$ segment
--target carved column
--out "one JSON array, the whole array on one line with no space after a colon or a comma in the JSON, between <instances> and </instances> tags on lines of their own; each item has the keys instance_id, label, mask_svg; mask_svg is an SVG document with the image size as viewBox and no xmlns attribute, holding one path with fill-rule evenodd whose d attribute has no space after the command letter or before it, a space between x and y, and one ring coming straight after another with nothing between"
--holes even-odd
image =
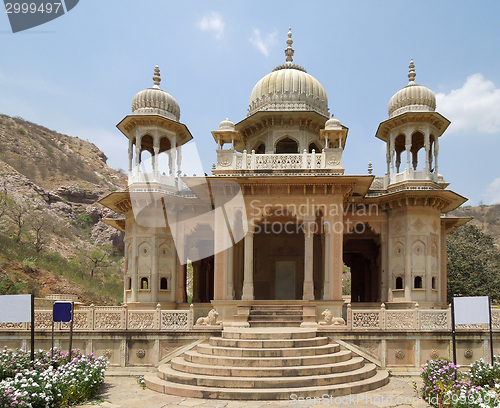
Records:
<instances>
[{"instance_id":1,"label":"carved column","mask_svg":"<svg viewBox=\"0 0 500 408\"><path fill-rule=\"evenodd\" d=\"M128 172L129 176L130 176L132 172L133 158L133 150L134 148L133 143L133 139L131 138L129 139L128 156L129 163Z\"/></svg>"},{"instance_id":2,"label":"carved column","mask_svg":"<svg viewBox=\"0 0 500 408\"><path fill-rule=\"evenodd\" d=\"M425 175L426 179L428 179L430 175L430 169L431 171L430 164L430 157L429 159L430 148L429 129L427 128L424 135L425 155L426 159L425 166Z\"/></svg>"},{"instance_id":3,"label":"carved column","mask_svg":"<svg viewBox=\"0 0 500 408\"><path fill-rule=\"evenodd\" d=\"M406 170L406 174L410 174L411 172L412 167L411 166L411 134L410 136L406 135L407 139L405 147L406 148L407 158ZM410 138L410 143L408 143L408 138Z\"/></svg>"},{"instance_id":4,"label":"carved column","mask_svg":"<svg viewBox=\"0 0 500 408\"><path fill-rule=\"evenodd\" d=\"M381 223L381 287L381 301L385 303L389 300L389 292L391 291L389 281L389 255L388 257L389 249L389 230L388 225L389 221L387 216L387 223Z\"/></svg>"},{"instance_id":5,"label":"carved column","mask_svg":"<svg viewBox=\"0 0 500 408\"><path fill-rule=\"evenodd\" d=\"M234 246L230 242L226 252L226 300L232 300L234 299L233 295L234 291L234 271L233 273L234 265Z\"/></svg>"},{"instance_id":6,"label":"carved column","mask_svg":"<svg viewBox=\"0 0 500 408\"><path fill-rule=\"evenodd\" d=\"M152 245L152 250L151 281L151 287L150 285L151 293L151 301L156 303L158 300L158 293L159 289L158 280L159 276L158 269L158 257L157 238L157 234L153 234Z\"/></svg>"},{"instance_id":7,"label":"carved column","mask_svg":"<svg viewBox=\"0 0 500 408\"><path fill-rule=\"evenodd\" d=\"M254 231L249 228L245 236L244 241L244 278L243 287L242 300L254 300L253 271L253 245Z\"/></svg>"},{"instance_id":8,"label":"carved column","mask_svg":"<svg viewBox=\"0 0 500 408\"><path fill-rule=\"evenodd\" d=\"M177 184L177 188L178 190L182 190L183 186L183 183L181 177L182 176L181 172L182 154L181 147L180 145L177 149L177 173L178 177Z\"/></svg>"},{"instance_id":9,"label":"carved column","mask_svg":"<svg viewBox=\"0 0 500 408\"><path fill-rule=\"evenodd\" d=\"M438 137L435 137L434 152L434 164L435 162L434 169L434 181L437 182L438 180L438 153L439 149L438 142Z\"/></svg>"},{"instance_id":10,"label":"carved column","mask_svg":"<svg viewBox=\"0 0 500 408\"><path fill-rule=\"evenodd\" d=\"M159 150L160 148L155 146L154 148L153 163L153 171L155 179L157 180L158 176L158 166Z\"/></svg>"},{"instance_id":11,"label":"carved column","mask_svg":"<svg viewBox=\"0 0 500 408\"><path fill-rule=\"evenodd\" d=\"M405 250L405 277L404 281L405 291L405 301L412 301L412 290L413 284L411 272L412 268L412 246L411 237L407 231ZM407 223L409 222L409 218L407 214Z\"/></svg>"},{"instance_id":12,"label":"carved column","mask_svg":"<svg viewBox=\"0 0 500 408\"><path fill-rule=\"evenodd\" d=\"M194 262L192 262L193 274L193 298L192 302L194 303L198 303L201 301L200 296L200 272L201 262L202 261L198 260Z\"/></svg>"},{"instance_id":13,"label":"carved column","mask_svg":"<svg viewBox=\"0 0 500 408\"><path fill-rule=\"evenodd\" d=\"M304 230L305 238L304 268L303 298L303 300L314 300L314 292L313 269L313 247L314 229L314 225L312 220L304 220L303 226Z\"/></svg>"},{"instance_id":14,"label":"carved column","mask_svg":"<svg viewBox=\"0 0 500 408\"><path fill-rule=\"evenodd\" d=\"M439 291L440 297L439 301L441 302L443 306L447 306L447 252L446 237L448 232L445 228L445 226L441 226L440 237L440 247L438 250L439 258L438 262L439 268L440 283Z\"/></svg>"},{"instance_id":15,"label":"carved column","mask_svg":"<svg viewBox=\"0 0 500 408\"><path fill-rule=\"evenodd\" d=\"M137 242L136 231L134 231L134 235L132 239L132 271L131 276L132 280L131 287L131 302L137 302L138 280L138 253Z\"/></svg>"},{"instance_id":16,"label":"carved column","mask_svg":"<svg viewBox=\"0 0 500 408\"><path fill-rule=\"evenodd\" d=\"M175 246L177 255L176 261L175 286L173 281L171 287L175 289L175 297L171 297L178 303L183 303L188 300L186 298L185 283L186 279L185 275L186 267L186 239L185 226L183 222L181 222L181 214L177 214L177 223L171 228L172 238L172 242ZM176 237L174 242L174 236Z\"/></svg>"},{"instance_id":17,"label":"carved column","mask_svg":"<svg viewBox=\"0 0 500 408\"><path fill-rule=\"evenodd\" d=\"M227 276L228 272L227 268L228 266L227 261L228 253L227 248L231 246L229 233L224 214L220 209L215 211L213 229L214 227L214 280L213 285L214 289L213 298L215 300L226 300L228 280ZM216 195L218 193L212 190L212 194Z\"/></svg>"},{"instance_id":18,"label":"carved column","mask_svg":"<svg viewBox=\"0 0 500 408\"><path fill-rule=\"evenodd\" d=\"M331 231L323 225L323 232L324 230L323 239L323 258L324 263L323 267L324 275L323 273L324 278L323 283L323 293L322 300L329 299L331 298L330 287L331 274L330 261L331 257L329 251L331 244Z\"/></svg>"}]
</instances>

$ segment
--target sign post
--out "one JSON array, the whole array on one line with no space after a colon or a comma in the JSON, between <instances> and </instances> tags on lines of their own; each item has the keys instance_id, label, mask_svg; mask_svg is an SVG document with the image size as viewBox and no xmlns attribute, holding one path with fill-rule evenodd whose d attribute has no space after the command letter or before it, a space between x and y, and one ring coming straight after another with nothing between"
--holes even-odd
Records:
<instances>
[{"instance_id":1,"label":"sign post","mask_svg":"<svg viewBox=\"0 0 500 408\"><path fill-rule=\"evenodd\" d=\"M72 348L73 326L73 314L74 302L54 302L53 307L53 316L52 320L53 320L52 324L54 325L54 322L61 322L70 323L70 329L69 352L69 358L71 361ZM53 345L53 336L52 338L52 347Z\"/></svg>"},{"instance_id":2,"label":"sign post","mask_svg":"<svg viewBox=\"0 0 500 408\"><path fill-rule=\"evenodd\" d=\"M34 361L34 337L35 329L34 306L34 294L28 295L6 295L0 296L0 323L10 323L31 322L31 361Z\"/></svg>"},{"instance_id":3,"label":"sign post","mask_svg":"<svg viewBox=\"0 0 500 408\"><path fill-rule=\"evenodd\" d=\"M477 297L454 297L452 301L452 325L453 347L453 354L454 364L456 364L456 350L455 327L456 324L489 324L490 336L491 362L492 365L494 360L492 331L491 310L491 305L489 296L481 296Z\"/></svg>"}]
</instances>

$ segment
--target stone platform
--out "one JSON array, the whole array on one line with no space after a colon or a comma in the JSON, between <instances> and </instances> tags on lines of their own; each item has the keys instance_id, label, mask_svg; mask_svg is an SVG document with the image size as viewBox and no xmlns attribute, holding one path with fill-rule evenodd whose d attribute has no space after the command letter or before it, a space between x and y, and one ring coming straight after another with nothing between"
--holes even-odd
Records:
<instances>
[{"instance_id":1,"label":"stone platform","mask_svg":"<svg viewBox=\"0 0 500 408\"><path fill-rule=\"evenodd\" d=\"M365 364L362 357L352 357L350 350L342 350L338 344L330 341L327 337L318 337L315 329L288 327L273 328L229 328L224 330L221 337L211 337L207 343L199 344L196 349L185 352L182 356L173 358L170 363L159 366L157 373L148 373L145 377L147 387L158 392L180 396L213 399L248 400L290 400L292 395L296 398L319 397L326 394L336 396L365 392L384 385L389 381L387 371L377 371L375 364Z\"/></svg>"}]
</instances>

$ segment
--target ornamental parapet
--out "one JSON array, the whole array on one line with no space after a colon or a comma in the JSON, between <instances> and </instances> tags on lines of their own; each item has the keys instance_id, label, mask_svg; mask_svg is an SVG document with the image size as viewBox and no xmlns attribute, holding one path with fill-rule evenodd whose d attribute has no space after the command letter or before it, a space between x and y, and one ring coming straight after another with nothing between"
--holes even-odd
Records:
<instances>
[{"instance_id":1,"label":"ornamental parapet","mask_svg":"<svg viewBox=\"0 0 500 408\"><path fill-rule=\"evenodd\" d=\"M217 162L214 169L215 172L231 171L260 170L272 170L276 171L283 170L306 170L323 169L336 170L343 173L342 160L342 149L327 148L316 154L314 150L309 154L305 149L303 153L269 154L256 154L254 150L249 154L245 149L242 154L232 150L217 150Z\"/></svg>"}]
</instances>

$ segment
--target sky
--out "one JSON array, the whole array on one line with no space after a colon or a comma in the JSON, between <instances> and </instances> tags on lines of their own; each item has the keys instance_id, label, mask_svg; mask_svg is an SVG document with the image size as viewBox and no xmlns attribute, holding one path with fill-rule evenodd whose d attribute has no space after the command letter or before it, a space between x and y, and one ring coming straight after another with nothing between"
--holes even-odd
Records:
<instances>
[{"instance_id":1,"label":"sky","mask_svg":"<svg viewBox=\"0 0 500 408\"><path fill-rule=\"evenodd\" d=\"M500 203L500 23L500 4L499 0L469 1L385 1L381 0L323 1L254 1L81 0L70 12L48 23L13 34L6 14L0 12L0 113L20 117L53 130L93 142L106 154L110 167L127 169L127 138L115 127L131 110L133 95L151 86L154 66L159 64L162 79L161 87L176 99L181 109L181 119L193 136L206 173L216 158L216 145L211 134L226 117L237 123L246 117L251 90L259 80L285 61L286 38L289 26L293 32L294 63L302 66L324 86L331 111L349 130L343 161L346 174L367 174L368 162L372 161L375 175L382 176L386 172L385 143L375 137L379 123L388 119L387 107L391 96L407 84L408 64L413 57L416 68L416 82L433 90L437 98L437 111L453 122L440 139L439 170L452 190L468 198L467 205Z\"/></svg>"}]
</instances>

